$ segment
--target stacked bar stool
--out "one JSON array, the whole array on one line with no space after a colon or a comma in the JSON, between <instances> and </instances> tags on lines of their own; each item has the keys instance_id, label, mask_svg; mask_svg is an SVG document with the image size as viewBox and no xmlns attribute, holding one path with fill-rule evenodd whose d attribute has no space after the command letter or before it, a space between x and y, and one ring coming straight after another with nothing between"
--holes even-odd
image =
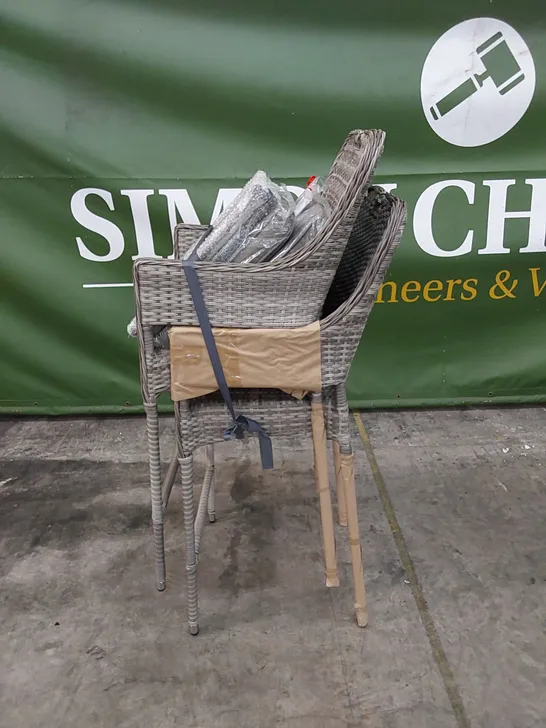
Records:
<instances>
[{"instance_id":1,"label":"stacked bar stool","mask_svg":"<svg viewBox=\"0 0 546 728\"><path fill-rule=\"evenodd\" d=\"M325 180L323 192L332 210L330 218L315 238L279 262L248 265L224 264L202 261L196 267L212 325L234 327L271 327L288 328L306 325L318 319L326 296L346 246L371 178L384 147L385 133L380 130L356 130L349 133L335 159ZM176 450L165 479L161 479L159 423L157 397L170 389L170 354L158 339L157 332L169 325L199 325L183 269L177 261L198 241L209 233L211 227L181 224L176 227L174 233L174 261L142 260L145 270L146 286L139 293L140 263L135 264L135 287L141 387L146 416L152 511L152 523L158 591L165 589L166 577L163 524L164 513L179 466ZM163 316L165 300L176 304L168 319ZM214 481L211 490L211 506L214 499ZM213 469L212 449L208 468Z\"/></svg>"},{"instance_id":2,"label":"stacked bar stool","mask_svg":"<svg viewBox=\"0 0 546 728\"><path fill-rule=\"evenodd\" d=\"M314 443L316 473L320 504L327 586L338 585L333 516L328 478L326 440L333 440L339 522L348 526L354 583L356 620L360 627L368 623L357 510L353 454L351 449L349 412L346 395L346 382L349 369L379 288L402 233L405 220L405 204L378 188L367 189L368 172L358 171L361 187L354 191L349 222L345 222L344 243L340 238L335 245L328 236L321 238L318 247L332 245L336 267L316 285L321 289L301 315L285 296L290 282L296 295L312 292L313 255L327 259L313 248L278 267L268 264L241 266L225 264L197 264L213 328L296 328L320 319L322 388L300 401L276 389L232 389L232 397L237 410L261 423L271 438L310 435ZM153 522L158 589L165 588L163 513L179 465L181 473L186 551L188 621L191 634L198 633L197 561L205 519L214 520L214 443L223 439L223 425L229 416L223 398L217 393L175 403L176 453L162 488L160 468L156 396L170 387L168 352L158 351L153 332L159 326L198 326L180 261L139 260L134 267L142 387L148 423ZM194 506L193 453L200 447L207 448L208 464L196 511ZM235 306L226 288L242 287L246 294L241 297L248 303L242 308L239 298ZM284 305L263 305L270 291L274 302L282 300ZM282 287L282 293L273 293L270 276ZM186 226L177 234L186 236L186 245L191 237ZM340 154L351 146L346 142ZM360 167L355 161L353 172ZM339 214L339 223L346 218Z\"/></svg>"}]
</instances>

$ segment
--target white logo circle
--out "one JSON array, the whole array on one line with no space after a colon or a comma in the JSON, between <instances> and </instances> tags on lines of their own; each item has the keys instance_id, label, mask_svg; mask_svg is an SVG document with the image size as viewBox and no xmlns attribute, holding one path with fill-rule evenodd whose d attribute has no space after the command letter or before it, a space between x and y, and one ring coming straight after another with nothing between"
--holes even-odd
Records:
<instances>
[{"instance_id":1,"label":"white logo circle","mask_svg":"<svg viewBox=\"0 0 546 728\"><path fill-rule=\"evenodd\" d=\"M438 39L427 56L421 76L421 99L426 119L436 134L449 143L463 147L481 146L500 138L515 126L529 108L535 89L535 67L530 51L522 37L509 24L493 18L474 18L454 26Z\"/></svg>"}]
</instances>

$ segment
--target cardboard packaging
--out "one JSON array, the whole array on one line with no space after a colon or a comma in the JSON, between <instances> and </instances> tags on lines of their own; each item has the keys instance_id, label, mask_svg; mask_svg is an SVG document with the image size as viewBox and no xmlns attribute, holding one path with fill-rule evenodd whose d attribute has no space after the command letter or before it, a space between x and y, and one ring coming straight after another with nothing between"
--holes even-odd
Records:
<instances>
[{"instance_id":1,"label":"cardboard packaging","mask_svg":"<svg viewBox=\"0 0 546 728\"><path fill-rule=\"evenodd\" d=\"M237 329L215 328L213 332L228 386L232 388L278 388L300 399L309 391L320 392L322 388L321 369L320 331L319 321L304 327L288 329ZM172 327L169 331L171 359L171 396L174 402L198 397L216 391L218 387L200 327Z\"/></svg>"}]
</instances>

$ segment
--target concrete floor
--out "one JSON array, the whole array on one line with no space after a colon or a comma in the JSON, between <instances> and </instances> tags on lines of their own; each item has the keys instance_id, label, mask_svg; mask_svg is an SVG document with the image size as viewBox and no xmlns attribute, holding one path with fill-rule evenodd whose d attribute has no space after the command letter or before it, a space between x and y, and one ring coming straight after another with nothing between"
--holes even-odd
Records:
<instances>
[{"instance_id":1,"label":"concrete floor","mask_svg":"<svg viewBox=\"0 0 546 728\"><path fill-rule=\"evenodd\" d=\"M360 631L353 620L349 554L344 531L337 529L342 582L339 589L324 588L318 510L308 445L274 444L279 470L263 474L253 444L226 444L219 447L218 523L206 528L200 568L201 634L193 639L186 631L180 490L175 488L167 515L168 589L162 594L154 590L143 420L138 418L0 421L0 726L8 728L60 727L145 728L360 728L543 728L546 724L546 491L542 466L546 461L546 410L532 409L364 414L363 419L372 446L366 451L355 427L361 522L371 624ZM166 438L172 426L165 420Z\"/></svg>"}]
</instances>

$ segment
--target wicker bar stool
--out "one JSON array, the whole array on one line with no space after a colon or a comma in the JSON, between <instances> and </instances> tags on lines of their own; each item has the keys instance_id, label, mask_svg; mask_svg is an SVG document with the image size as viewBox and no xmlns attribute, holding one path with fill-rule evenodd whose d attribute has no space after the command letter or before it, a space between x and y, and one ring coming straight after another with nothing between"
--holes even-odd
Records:
<instances>
[{"instance_id":1,"label":"wicker bar stool","mask_svg":"<svg viewBox=\"0 0 546 728\"><path fill-rule=\"evenodd\" d=\"M333 441L338 499L338 516L342 525L348 523L355 592L355 609L359 626L366 626L367 614L354 480L354 461L351 448L349 412L345 390L349 369L377 292L399 240L405 221L405 204L375 187L364 195L353 229L325 303L320 325L323 390L300 401L277 390L256 390L234 389L232 393L236 409L260 422L272 438L310 433L315 444L315 467L320 498L327 585L335 585L337 581L333 520L326 462L325 438ZM222 439L222 425L228 418L227 409L221 397L216 393L177 403L175 407L177 454L182 476L186 555L189 627L192 634L198 633L197 559L206 514L214 518L213 485L214 473L213 444ZM135 265L134 272L143 393L150 394L150 372L153 387L153 341L152 326L166 323L181 326L196 325L195 316L182 302L186 296L182 264L176 261L140 260ZM158 578L165 578L163 554L163 509L158 450L151 469L156 486L153 492L152 505L161 518L161 531L154 526ZM233 328L272 328L271 323L257 325L259 319L256 313L247 318L228 309L223 319L221 307L212 304L210 316L213 326ZM194 510L193 451L206 446L209 460L196 514ZM176 465L171 463L164 490L165 502L176 474ZM156 431L149 436L150 452L154 456ZM169 290L169 295L158 298L157 290ZM172 287L173 277L180 284ZM292 327L306 324L298 321Z\"/></svg>"},{"instance_id":2,"label":"wicker bar stool","mask_svg":"<svg viewBox=\"0 0 546 728\"><path fill-rule=\"evenodd\" d=\"M196 265L212 326L289 328L306 325L318 320L323 303L345 248L375 167L383 151L385 132L378 130L354 130L347 136L324 182L324 193L332 210L330 218L316 237L278 263L263 263L248 265L202 262ZM155 334L167 325L198 325L184 271L177 262L194 243L211 230L209 226L181 224L174 231L174 261L156 260L136 261L134 272L141 387L147 422L153 533L158 591L166 586L163 526L163 513L180 464L175 453L165 479L161 479L159 427L157 397L170 389L170 358L168 350L157 345ZM146 287L139 292L140 265L146 265ZM163 317L165 299L173 301L168 318ZM214 486L210 491L211 513L214 509Z\"/></svg>"}]
</instances>

